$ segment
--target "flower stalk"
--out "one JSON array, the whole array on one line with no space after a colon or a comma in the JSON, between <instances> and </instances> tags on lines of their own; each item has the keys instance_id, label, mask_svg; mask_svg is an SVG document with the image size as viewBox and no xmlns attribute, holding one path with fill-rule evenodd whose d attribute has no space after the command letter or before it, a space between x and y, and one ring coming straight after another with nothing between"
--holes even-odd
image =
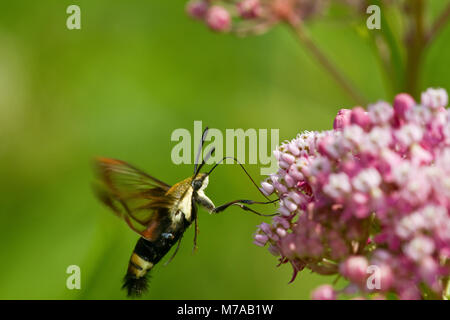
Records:
<instances>
[{"instance_id":1,"label":"flower stalk","mask_svg":"<svg viewBox=\"0 0 450 320\"><path fill-rule=\"evenodd\" d=\"M356 103L362 105L366 104L366 100L363 96L356 88L341 72L333 62L331 62L318 46L317 46L301 23L290 23L289 25L295 34L299 41L316 60L329 74L334 80L348 95Z\"/></svg>"},{"instance_id":2,"label":"flower stalk","mask_svg":"<svg viewBox=\"0 0 450 320\"><path fill-rule=\"evenodd\" d=\"M428 44L432 43L432 42L442 30L446 24L447 24L450 19L450 2L438 18L436 20L427 35L426 43Z\"/></svg>"},{"instance_id":3,"label":"flower stalk","mask_svg":"<svg viewBox=\"0 0 450 320\"><path fill-rule=\"evenodd\" d=\"M424 50L426 46L425 30L424 23L425 0L410 0L409 7L407 10L409 18L410 28L406 41L407 49L407 61L405 90L413 96L417 98L418 94L418 83L420 75L420 71L424 54Z\"/></svg>"},{"instance_id":4,"label":"flower stalk","mask_svg":"<svg viewBox=\"0 0 450 320\"><path fill-rule=\"evenodd\" d=\"M365 105L367 101L362 93L352 82L320 48L307 31L306 24L309 20L318 19L323 16L331 1L326 0L192 0L187 3L188 14L193 18L203 21L212 30L219 33L232 32L240 36L262 34L278 24L285 24L293 31L299 42L336 83L356 104ZM393 1L379 0L373 0L369 4L375 4L382 10L381 19L381 30L370 30L372 45L384 72L384 81L390 97L396 92L403 91L410 94L417 99L419 94L421 69L426 51L450 19L450 4L445 8L429 29L425 17L428 0L406 0L404 5L397 4ZM388 15L384 14L391 8L400 10L400 14L406 19L408 25L406 35L398 35L394 33L390 26ZM340 4L355 9L364 25L367 18L366 9L370 2L365 1L354 1L340 0ZM405 38L404 45L405 55L401 49L396 38Z\"/></svg>"}]
</instances>

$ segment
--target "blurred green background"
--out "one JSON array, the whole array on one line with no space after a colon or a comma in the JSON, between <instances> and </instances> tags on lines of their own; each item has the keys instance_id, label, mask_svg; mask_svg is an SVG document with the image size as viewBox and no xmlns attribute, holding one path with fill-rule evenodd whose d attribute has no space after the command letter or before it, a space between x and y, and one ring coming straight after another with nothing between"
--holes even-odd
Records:
<instances>
[{"instance_id":1,"label":"blurred green background","mask_svg":"<svg viewBox=\"0 0 450 320\"><path fill-rule=\"evenodd\" d=\"M123 159L172 184L188 176L193 166L172 164L170 154L175 143L170 141L171 132L178 127L193 130L193 120L200 120L212 128L280 128L280 141L292 138L300 131L330 129L335 114L341 107L351 107L353 103L299 45L288 30L279 26L263 36L244 38L211 33L202 24L188 18L184 11L185 1L129 0L21 1L1 1L0 10L0 299L124 299L126 294L120 288L130 255L138 237L94 198L91 188L93 177L90 160L98 155ZM162 263L154 269L149 293L144 297L151 299L308 299L311 290L319 284L333 280L304 272L290 286L291 268L287 265L276 268L277 260L265 250L251 244L256 225L267 220L233 208L215 217L200 210L199 251L192 256L193 229L188 230L177 257L165 268ZM376 59L367 42L362 41L352 25L342 23L341 19L328 19L310 24L310 30L319 44L371 101L393 98L386 94ZM236 166L228 165L217 169L206 192L216 205L239 198L258 199L260 196ZM450 32L447 28L428 52L420 85L422 89L433 85L450 89ZM66 27L66 7L74 3L81 7L82 29L70 31ZM66 268L73 263L81 268L81 290L68 290ZM448 1L432 0L431 17ZM256 180L262 180L258 165L249 165L249 170Z\"/></svg>"}]
</instances>

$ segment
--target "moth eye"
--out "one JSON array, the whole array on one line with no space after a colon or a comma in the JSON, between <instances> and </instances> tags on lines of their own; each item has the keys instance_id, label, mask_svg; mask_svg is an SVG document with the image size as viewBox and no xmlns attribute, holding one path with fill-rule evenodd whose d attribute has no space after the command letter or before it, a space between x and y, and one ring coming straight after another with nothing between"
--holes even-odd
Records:
<instances>
[{"instance_id":1,"label":"moth eye","mask_svg":"<svg viewBox=\"0 0 450 320\"><path fill-rule=\"evenodd\" d=\"M193 188L196 190L200 189L202 185L202 181L198 180L195 180L193 183Z\"/></svg>"}]
</instances>

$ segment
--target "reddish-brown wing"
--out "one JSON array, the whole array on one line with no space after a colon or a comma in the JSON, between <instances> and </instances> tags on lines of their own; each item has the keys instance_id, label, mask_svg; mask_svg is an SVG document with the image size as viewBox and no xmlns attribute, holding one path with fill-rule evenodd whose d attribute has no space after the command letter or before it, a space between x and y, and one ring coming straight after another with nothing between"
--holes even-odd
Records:
<instances>
[{"instance_id":1,"label":"reddish-brown wing","mask_svg":"<svg viewBox=\"0 0 450 320\"><path fill-rule=\"evenodd\" d=\"M146 239L151 241L156 239L162 231L160 225L162 221L167 219L168 209L174 204L176 200L173 196L166 194L171 186L145 173L123 161L106 158L97 158L95 161L99 182L95 188L98 196L101 201L113 210L113 212L126 221L129 226L136 232Z\"/></svg>"}]
</instances>

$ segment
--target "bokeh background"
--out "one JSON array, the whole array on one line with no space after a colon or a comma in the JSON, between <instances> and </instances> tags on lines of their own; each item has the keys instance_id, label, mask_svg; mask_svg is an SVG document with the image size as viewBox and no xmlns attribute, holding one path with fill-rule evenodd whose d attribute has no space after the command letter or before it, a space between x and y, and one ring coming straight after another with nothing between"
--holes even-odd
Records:
<instances>
[{"instance_id":1,"label":"bokeh background","mask_svg":"<svg viewBox=\"0 0 450 320\"><path fill-rule=\"evenodd\" d=\"M280 128L280 140L293 138L299 131L330 129L335 114L341 107L351 107L353 103L301 47L286 28L278 27L263 36L244 38L211 33L201 24L184 15L185 0L160 1L154 0L1 1L0 15L0 299L124 299L126 293L119 289L137 236L95 199L91 189L93 178L91 159L98 155L123 159L172 184L192 173L192 166L172 164L170 155L174 142L169 141L172 131L177 128L193 129L193 120L202 120L204 125L223 130L227 128ZM287 264L276 268L276 259L265 250L252 244L252 235L263 218L247 214L236 208L214 217L200 210L199 252L192 254L193 229L188 230L179 253L172 263L165 267L161 264L154 269L148 299L308 299L311 290L319 284L334 279L303 272L294 283L288 285L292 270ZM332 9L330 18L313 22L309 26L314 39L357 85L370 101L393 98L386 92L375 55L354 24L344 20L340 9ZM216 170L207 192L216 205L239 198L258 199L259 195L236 166L228 165ZM450 31L447 27L426 55L420 87L438 86L450 89ZM82 29L70 31L66 27L66 7L74 3L81 7ZM73 263L81 268L81 290L68 290L66 268ZM432 17L449 1L433 0L428 15ZM258 165L249 165L249 170L258 181L262 179Z\"/></svg>"}]
</instances>

